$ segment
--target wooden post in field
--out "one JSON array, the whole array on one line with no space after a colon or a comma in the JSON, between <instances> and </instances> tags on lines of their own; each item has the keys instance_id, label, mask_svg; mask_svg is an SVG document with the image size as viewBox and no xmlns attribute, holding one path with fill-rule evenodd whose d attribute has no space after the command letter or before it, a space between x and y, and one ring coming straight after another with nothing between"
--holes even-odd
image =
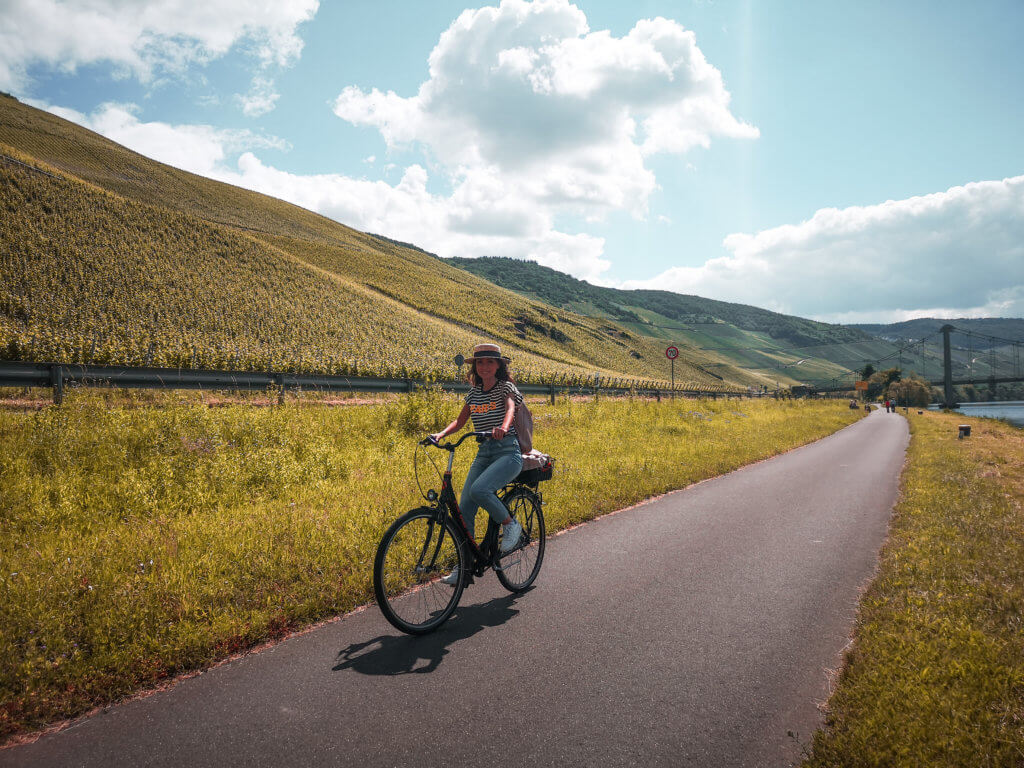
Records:
<instances>
[{"instance_id":1,"label":"wooden post in field","mask_svg":"<svg viewBox=\"0 0 1024 768\"><path fill-rule=\"evenodd\" d=\"M51 366L51 385L53 389L53 403L58 406L62 404L63 396L63 371L61 365L57 364Z\"/></svg>"}]
</instances>

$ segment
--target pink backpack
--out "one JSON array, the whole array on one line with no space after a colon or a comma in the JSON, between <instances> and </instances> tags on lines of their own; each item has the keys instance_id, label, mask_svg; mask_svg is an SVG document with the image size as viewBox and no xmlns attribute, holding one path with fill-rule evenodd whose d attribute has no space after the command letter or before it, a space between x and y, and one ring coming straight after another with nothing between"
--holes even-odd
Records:
<instances>
[{"instance_id":1,"label":"pink backpack","mask_svg":"<svg viewBox=\"0 0 1024 768\"><path fill-rule=\"evenodd\" d=\"M524 400L516 405L513 421L514 426L522 454L529 454L533 449L533 417Z\"/></svg>"}]
</instances>

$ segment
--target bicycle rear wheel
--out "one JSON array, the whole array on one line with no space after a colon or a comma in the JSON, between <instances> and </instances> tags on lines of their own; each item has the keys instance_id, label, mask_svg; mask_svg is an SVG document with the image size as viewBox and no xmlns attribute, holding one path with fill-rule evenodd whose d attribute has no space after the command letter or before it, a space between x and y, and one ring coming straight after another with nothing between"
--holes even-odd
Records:
<instances>
[{"instance_id":1,"label":"bicycle rear wheel","mask_svg":"<svg viewBox=\"0 0 1024 768\"><path fill-rule=\"evenodd\" d=\"M500 569L496 569L497 578L504 587L513 592L520 592L530 587L536 579L542 564L546 543L545 526L541 502L534 492L523 486L516 486L502 499L514 517L523 527L524 543L499 560Z\"/></svg>"},{"instance_id":2,"label":"bicycle rear wheel","mask_svg":"<svg viewBox=\"0 0 1024 768\"><path fill-rule=\"evenodd\" d=\"M424 634L434 630L447 620L457 606L465 585L463 577L452 587L439 580L458 566L464 578L467 570L465 552L456 528L446 516L440 523L435 510L423 507L410 511L398 519L383 536L378 548L374 564L374 587L378 604L386 619L400 631L411 634Z\"/></svg>"}]
</instances>

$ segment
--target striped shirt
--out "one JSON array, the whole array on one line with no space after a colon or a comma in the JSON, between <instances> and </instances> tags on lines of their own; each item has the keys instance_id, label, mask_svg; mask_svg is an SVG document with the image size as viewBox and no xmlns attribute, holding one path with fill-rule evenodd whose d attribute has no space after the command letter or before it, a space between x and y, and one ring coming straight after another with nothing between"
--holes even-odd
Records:
<instances>
[{"instance_id":1,"label":"striped shirt","mask_svg":"<svg viewBox=\"0 0 1024 768\"><path fill-rule=\"evenodd\" d=\"M474 386L466 396L465 401L469 408L475 431L490 431L496 427L502 426L506 413L506 399L512 396L513 402L517 405L523 402L523 397L513 383L509 381L498 381L491 390L484 392L481 386ZM510 425L507 435L516 435L514 425Z\"/></svg>"}]
</instances>

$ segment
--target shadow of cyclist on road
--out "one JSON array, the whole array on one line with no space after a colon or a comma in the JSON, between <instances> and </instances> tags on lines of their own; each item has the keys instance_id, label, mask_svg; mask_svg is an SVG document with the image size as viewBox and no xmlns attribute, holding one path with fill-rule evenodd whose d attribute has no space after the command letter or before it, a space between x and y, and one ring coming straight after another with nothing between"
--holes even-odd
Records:
<instances>
[{"instance_id":1,"label":"shadow of cyclist on road","mask_svg":"<svg viewBox=\"0 0 1024 768\"><path fill-rule=\"evenodd\" d=\"M518 595L513 594L490 600L485 603L457 608L449 621L435 632L424 636L398 635L382 635L364 642L353 643L339 652L333 671L353 670L361 674L390 676L414 673L428 673L435 670L454 643L472 636L486 628L500 626L519 613L512 607Z\"/></svg>"}]
</instances>

